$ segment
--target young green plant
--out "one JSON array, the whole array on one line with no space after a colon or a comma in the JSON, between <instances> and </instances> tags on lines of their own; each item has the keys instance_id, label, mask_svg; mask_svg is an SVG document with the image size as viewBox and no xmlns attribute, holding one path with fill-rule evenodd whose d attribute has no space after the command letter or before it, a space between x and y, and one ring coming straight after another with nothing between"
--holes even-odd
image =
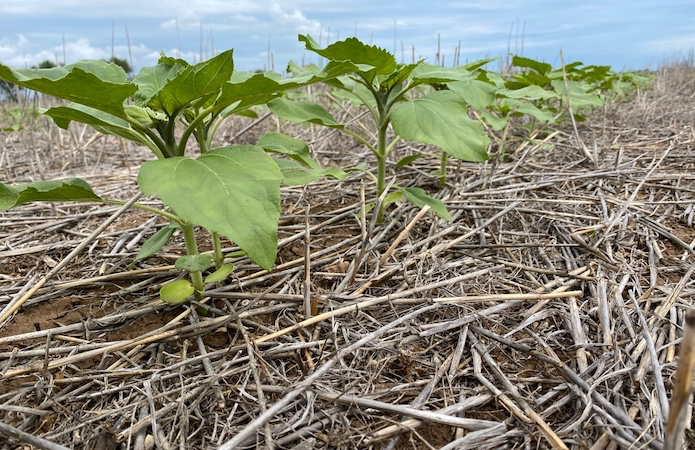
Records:
<instances>
[{"instance_id":1,"label":"young green plant","mask_svg":"<svg viewBox=\"0 0 695 450\"><path fill-rule=\"evenodd\" d=\"M305 43L307 49L327 59L329 64L350 64L350 73L323 81L334 88L334 96L347 100L367 109L373 123L373 133L355 131L344 123L340 123L323 107L316 103L290 100L282 97L270 101L267 106L278 116L295 123L311 123L338 129L365 145L375 157L377 165L376 174L371 174L375 181L377 198L386 190L386 171L389 153L401 139L434 145L453 158L469 161L483 161L488 158L487 149L489 140L481 123L468 117L468 105L462 97L449 91L424 92L416 87L432 84L476 79L475 70L488 60L449 69L418 62L414 64L398 64L392 54L378 47L366 45L353 37L322 48L308 35L300 35L299 40ZM441 201L430 196L419 187L397 187L396 197L401 196L419 206L429 205L436 214L448 220L452 218ZM295 76L303 77L322 72L318 66L312 65L300 67L290 62L288 69ZM397 167L409 164L413 157L398 162ZM382 202L382 206L395 199L390 195L388 201ZM392 139L388 136L390 128L395 135ZM383 206L377 214L383 219Z\"/></svg>"},{"instance_id":2,"label":"young green plant","mask_svg":"<svg viewBox=\"0 0 695 450\"><path fill-rule=\"evenodd\" d=\"M142 164L137 181L143 193L158 196L168 208L161 210L142 205L135 206L160 215L171 222L146 242L136 260L149 256L162 248L178 228L183 235L187 254L176 262L177 267L190 273L190 280L181 280L165 286L161 292L163 299L171 303L181 303L193 294L200 298L206 284L221 280L229 274L233 267L225 264L219 237L224 236L235 242L252 261L265 269L273 267L277 251L277 227L280 214L280 184L299 180L295 174L302 173L305 180L328 175L341 176L342 172L323 170L311 160L307 148L277 136L268 137L265 144L269 151L287 154L293 160L285 176L275 160L261 146L237 145L212 148L213 137L221 122L231 114L253 114L251 107L264 104L286 91L347 73L352 65L335 63L312 75L284 78L277 74L255 74L235 72L231 49L199 64L189 65L186 61L162 55L157 65L144 68L130 81L120 66L97 60L85 60L69 66L46 69L16 69L0 64L0 79L72 102L43 111L60 127L67 128L72 121L85 123L101 133L117 135L149 148L158 159ZM33 201L99 201L109 203L123 203L99 197L84 180L73 179L65 181L49 181L12 186L0 184L0 210ZM212 233L213 255L200 255L194 231L197 225ZM186 156L191 135L197 142L198 156ZM203 279L203 272L212 266L213 260L217 270Z\"/></svg>"}]
</instances>

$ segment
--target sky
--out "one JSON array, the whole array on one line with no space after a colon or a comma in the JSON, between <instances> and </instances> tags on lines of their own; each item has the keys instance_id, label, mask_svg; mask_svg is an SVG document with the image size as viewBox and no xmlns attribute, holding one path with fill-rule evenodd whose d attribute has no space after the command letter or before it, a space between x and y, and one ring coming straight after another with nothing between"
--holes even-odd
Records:
<instances>
[{"instance_id":1,"label":"sky","mask_svg":"<svg viewBox=\"0 0 695 450\"><path fill-rule=\"evenodd\" d=\"M29 67L45 60L69 64L81 59L109 59L113 55L131 62L136 72L143 66L155 64L161 52L196 62L233 47L235 68L239 70L272 70L283 72L290 60L300 63L321 63L317 56L307 52L297 38L297 34L309 34L322 45L353 36L393 52L400 63L414 59L451 66L455 61L456 48L460 48L459 63L514 53L560 66L561 49L566 63L580 61L586 64L611 65L614 70L655 69L666 62L686 58L695 48L695 0L587 0L568 2L547 0L393 1L356 0L345 1L311 0L139 0L102 0L97 2L82 0L43 1L39 0L1 0L0 5L0 62L13 67ZM442 56L437 60L438 47Z\"/></svg>"}]
</instances>

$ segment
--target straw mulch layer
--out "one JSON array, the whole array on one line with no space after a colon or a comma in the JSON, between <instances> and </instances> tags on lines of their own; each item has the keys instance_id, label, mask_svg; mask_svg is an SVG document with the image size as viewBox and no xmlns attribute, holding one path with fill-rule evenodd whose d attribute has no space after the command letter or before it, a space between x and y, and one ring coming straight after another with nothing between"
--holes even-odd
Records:
<instances>
[{"instance_id":1,"label":"straw mulch layer","mask_svg":"<svg viewBox=\"0 0 695 450\"><path fill-rule=\"evenodd\" d=\"M240 258L232 282L209 291L205 304L170 307L158 301L159 286L181 275L172 266L184 248L178 236L161 254L129 267L142 242L164 224L142 212L95 204L30 204L0 214L0 307L6 311L21 298L23 306L0 326L0 449L28 448L31 441L41 448L110 449L186 448L373 449L626 448L661 448L685 316L693 300L695 189L695 83L691 67L675 66L661 72L652 91L638 93L630 102L610 105L578 125L579 139L569 125L546 141L512 141L513 155L501 164L451 164L447 188L437 192L431 173L439 161L427 157L398 172L397 184L418 185L445 200L455 219L450 224L410 204L392 205L382 225L358 213L373 197L373 185L363 176L285 189L277 266L269 273ZM103 196L128 200L136 194L137 164L148 154L110 137L96 137L77 126L69 132L45 125L6 136L0 175L5 182L81 175ZM348 165L370 160L364 150L328 129L299 130L324 163ZM270 119L248 130L232 123L225 138L253 142L261 131L277 125ZM423 148L405 145L395 150L394 160ZM9 437L23 431L23 440Z\"/></svg>"}]
</instances>

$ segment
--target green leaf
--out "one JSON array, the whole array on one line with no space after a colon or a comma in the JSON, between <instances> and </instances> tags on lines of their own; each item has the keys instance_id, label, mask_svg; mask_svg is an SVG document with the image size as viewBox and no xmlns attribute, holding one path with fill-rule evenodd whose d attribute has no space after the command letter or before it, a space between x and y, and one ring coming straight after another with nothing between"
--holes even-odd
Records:
<instances>
[{"instance_id":1,"label":"green leaf","mask_svg":"<svg viewBox=\"0 0 695 450\"><path fill-rule=\"evenodd\" d=\"M363 74L368 80L371 83L377 75L386 75L396 70L397 63L394 56L387 51L376 46L372 46L365 44L353 37L349 38L345 40L336 42L323 49L308 35L299 35L299 41L304 42L307 50L312 51L330 60L339 61L349 61L355 65L355 71Z\"/></svg>"},{"instance_id":2,"label":"green leaf","mask_svg":"<svg viewBox=\"0 0 695 450\"><path fill-rule=\"evenodd\" d=\"M484 111L494 104L497 88L493 85L487 82L481 81L477 79L472 79L470 80L447 83L450 90L461 96L471 107L477 111Z\"/></svg>"},{"instance_id":3,"label":"green leaf","mask_svg":"<svg viewBox=\"0 0 695 450\"><path fill-rule=\"evenodd\" d=\"M478 75L462 66L450 68L427 64L421 64L412 71L411 78L414 82L418 83L437 84L448 83L456 81L463 81L475 79Z\"/></svg>"},{"instance_id":4,"label":"green leaf","mask_svg":"<svg viewBox=\"0 0 695 450\"><path fill-rule=\"evenodd\" d=\"M295 185L305 185L318 180L327 176L340 180L344 179L348 174L344 171L335 167L325 168L317 167L317 168L305 166L295 160L291 160L275 158L275 162L281 171L283 178L283 184L290 186Z\"/></svg>"},{"instance_id":5,"label":"green leaf","mask_svg":"<svg viewBox=\"0 0 695 450\"><path fill-rule=\"evenodd\" d=\"M122 137L137 143L150 147L154 145L145 134L136 130L126 121L122 119L87 106L82 105L75 103L69 105L54 107L44 111L43 114L50 116L60 128L67 129L71 120L89 125L96 130L105 134L110 134Z\"/></svg>"},{"instance_id":6,"label":"green leaf","mask_svg":"<svg viewBox=\"0 0 695 450\"><path fill-rule=\"evenodd\" d=\"M438 91L424 97L416 99L410 102L395 105L392 110L392 123L395 133L405 139L437 146L455 158L468 161L483 161L488 159L487 148L489 140L481 123L470 119L466 105L459 99L458 95L450 91Z\"/></svg>"},{"instance_id":7,"label":"green leaf","mask_svg":"<svg viewBox=\"0 0 695 450\"><path fill-rule=\"evenodd\" d=\"M292 162L285 159L274 158L283 175L283 184L288 185L304 185L320 179L327 176L342 180L347 176L347 173L338 168L323 168L314 160L311 157L309 149L305 142L281 133L274 133L270 132L263 135L259 140L257 144L261 147L270 152L286 155L292 159Z\"/></svg>"},{"instance_id":8,"label":"green leaf","mask_svg":"<svg viewBox=\"0 0 695 450\"><path fill-rule=\"evenodd\" d=\"M389 205L395 203L399 201L404 197L404 193L401 191L395 191L386 195L382 203L383 207L385 208Z\"/></svg>"},{"instance_id":9,"label":"green leaf","mask_svg":"<svg viewBox=\"0 0 695 450\"><path fill-rule=\"evenodd\" d=\"M560 96L564 104L566 104L567 92L569 92L569 94L574 114L580 109L586 107L597 107L602 106L604 102L600 95L594 92L591 92L587 84L582 82L570 80L567 81L567 85L568 89L566 89L564 80L556 80L551 83L554 89Z\"/></svg>"},{"instance_id":10,"label":"green leaf","mask_svg":"<svg viewBox=\"0 0 695 450\"><path fill-rule=\"evenodd\" d=\"M285 78L276 73L270 72L256 74L235 72L230 82L224 84L220 96L216 99L214 113L218 114L224 110L226 114L236 113L251 106L264 104L290 90L320 82L328 82L332 79L350 72L355 66L349 62L330 62L323 70L303 70L291 78Z\"/></svg>"},{"instance_id":11,"label":"green leaf","mask_svg":"<svg viewBox=\"0 0 695 450\"><path fill-rule=\"evenodd\" d=\"M509 99L502 100L502 104L512 109L514 112L528 115L543 123L555 122L555 117L553 112L546 109L540 109L530 102L525 100Z\"/></svg>"},{"instance_id":12,"label":"green leaf","mask_svg":"<svg viewBox=\"0 0 695 450\"><path fill-rule=\"evenodd\" d=\"M514 55L512 59L512 65L516 67L526 68L531 69L535 71L540 74L546 75L552 71L552 66L549 64L534 60L530 58L522 57Z\"/></svg>"},{"instance_id":13,"label":"green leaf","mask_svg":"<svg viewBox=\"0 0 695 450\"><path fill-rule=\"evenodd\" d=\"M227 278L234 270L235 266L231 264L226 264L221 267L214 272L206 276L204 280L205 284L213 283L221 281Z\"/></svg>"},{"instance_id":14,"label":"green leaf","mask_svg":"<svg viewBox=\"0 0 695 450\"><path fill-rule=\"evenodd\" d=\"M510 116L498 117L491 113L487 112L481 112L481 116L489 126L490 125L495 131L499 131L505 128L510 119Z\"/></svg>"},{"instance_id":15,"label":"green leaf","mask_svg":"<svg viewBox=\"0 0 695 450\"><path fill-rule=\"evenodd\" d=\"M171 282L163 286L160 290L160 298L166 303L173 305L177 305L185 302L193 294L195 290L190 281L181 279L176 281Z\"/></svg>"},{"instance_id":16,"label":"green leaf","mask_svg":"<svg viewBox=\"0 0 695 450\"><path fill-rule=\"evenodd\" d=\"M558 94L554 92L542 88L541 86L531 85L518 89L503 89L497 92L500 95L508 98L534 100L547 100L555 98L558 98Z\"/></svg>"},{"instance_id":17,"label":"green leaf","mask_svg":"<svg viewBox=\"0 0 695 450\"><path fill-rule=\"evenodd\" d=\"M396 167L403 167L408 165L424 155L418 153L416 154L410 155L403 158L396 163Z\"/></svg>"},{"instance_id":18,"label":"green leaf","mask_svg":"<svg viewBox=\"0 0 695 450\"><path fill-rule=\"evenodd\" d=\"M155 254L163 248L168 242L176 230L180 228L177 224L169 224L159 230L147 239L136 256L133 262L136 262L149 257Z\"/></svg>"},{"instance_id":19,"label":"green leaf","mask_svg":"<svg viewBox=\"0 0 695 450\"><path fill-rule=\"evenodd\" d=\"M11 186L0 183L0 210L6 210L19 205L36 201L58 202L67 201L98 201L102 199L95 194L90 186L83 179L76 178L60 181L41 181Z\"/></svg>"},{"instance_id":20,"label":"green leaf","mask_svg":"<svg viewBox=\"0 0 695 450\"><path fill-rule=\"evenodd\" d=\"M227 237L238 244L248 255L250 259L265 269L273 267L277 252L277 228L280 215L280 194L279 187L283 178L278 166L264 150L255 146L233 146L219 148L208 152L195 159L176 157L151 161L144 163L138 176L138 182L145 194L158 196L185 221L202 226L211 231Z\"/></svg>"},{"instance_id":21,"label":"green leaf","mask_svg":"<svg viewBox=\"0 0 695 450\"><path fill-rule=\"evenodd\" d=\"M208 254L199 254L195 255L188 255L182 256L177 259L175 263L175 267L180 270L185 270L189 272L197 272L207 270L212 264L212 256Z\"/></svg>"},{"instance_id":22,"label":"green leaf","mask_svg":"<svg viewBox=\"0 0 695 450\"><path fill-rule=\"evenodd\" d=\"M145 127L154 127L157 123L166 122L168 117L163 113L154 111L151 108L132 105L125 105L125 111L127 115Z\"/></svg>"},{"instance_id":23,"label":"green leaf","mask_svg":"<svg viewBox=\"0 0 695 450\"><path fill-rule=\"evenodd\" d=\"M427 205L439 217L448 221L453 221L452 217L441 200L429 196L423 189L416 187L407 187L402 189L402 191L408 200L412 203L421 208Z\"/></svg>"},{"instance_id":24,"label":"green leaf","mask_svg":"<svg viewBox=\"0 0 695 450\"><path fill-rule=\"evenodd\" d=\"M159 64L152 66L147 66L142 68L138 74L134 78L132 82L138 86L138 90L133 97L135 104L139 106L146 106L158 93L169 80L185 69L189 65L184 60L179 63L170 61L166 58L160 58Z\"/></svg>"},{"instance_id":25,"label":"green leaf","mask_svg":"<svg viewBox=\"0 0 695 450\"><path fill-rule=\"evenodd\" d=\"M311 158L309 147L305 142L282 133L267 132L258 140L257 145L268 151L285 155L309 167L316 169L320 169L320 165L316 161Z\"/></svg>"},{"instance_id":26,"label":"green leaf","mask_svg":"<svg viewBox=\"0 0 695 450\"><path fill-rule=\"evenodd\" d=\"M234 66L232 56L233 50L228 50L206 61L187 67L172 78L162 81L162 74L158 74L157 83L164 83L151 97L147 104L152 109L165 112L168 116L172 116L184 107L188 106L194 101L215 93L219 91L225 83L231 79Z\"/></svg>"},{"instance_id":27,"label":"green leaf","mask_svg":"<svg viewBox=\"0 0 695 450\"><path fill-rule=\"evenodd\" d=\"M388 91L395 86L400 84L407 80L411 74L421 63L422 62L410 64L405 65L403 64L398 65L396 70L388 76L385 80L380 83L380 89Z\"/></svg>"},{"instance_id":28,"label":"green leaf","mask_svg":"<svg viewBox=\"0 0 695 450\"><path fill-rule=\"evenodd\" d=\"M126 74L119 66L99 60L83 60L71 65L46 69L13 69L0 63L0 80L5 80L26 88L95 108L118 117L124 117L123 102L137 91L137 86L128 81Z\"/></svg>"},{"instance_id":29,"label":"green leaf","mask_svg":"<svg viewBox=\"0 0 695 450\"><path fill-rule=\"evenodd\" d=\"M344 125L337 123L333 117L326 109L319 105L314 103L298 101L292 101L282 98L277 98L268 103L269 109L277 116L295 123L312 123L333 128L344 128Z\"/></svg>"}]
</instances>

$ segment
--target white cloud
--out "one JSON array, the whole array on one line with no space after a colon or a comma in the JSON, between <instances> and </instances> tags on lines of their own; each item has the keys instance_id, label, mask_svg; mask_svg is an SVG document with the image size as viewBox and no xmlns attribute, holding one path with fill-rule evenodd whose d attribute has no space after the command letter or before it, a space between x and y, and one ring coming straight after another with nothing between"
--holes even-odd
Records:
<instances>
[{"instance_id":1,"label":"white cloud","mask_svg":"<svg viewBox=\"0 0 695 450\"><path fill-rule=\"evenodd\" d=\"M300 33L317 34L321 31L321 25L319 21L309 19L298 9L294 9L286 12L279 3L273 3L269 9L269 13L272 19L279 23L281 25L290 27L295 31Z\"/></svg>"}]
</instances>

